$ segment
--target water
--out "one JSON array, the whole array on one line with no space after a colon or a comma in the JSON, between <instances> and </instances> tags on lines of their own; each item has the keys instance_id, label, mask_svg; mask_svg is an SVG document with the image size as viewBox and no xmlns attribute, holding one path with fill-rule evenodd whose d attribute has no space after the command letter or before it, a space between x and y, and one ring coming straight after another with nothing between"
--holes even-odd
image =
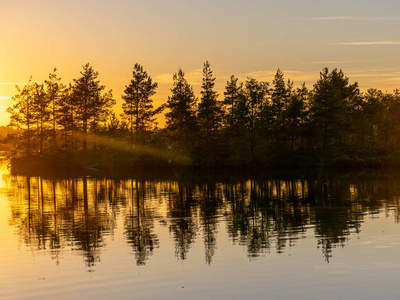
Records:
<instances>
[{"instance_id":1,"label":"water","mask_svg":"<svg viewBox=\"0 0 400 300\"><path fill-rule=\"evenodd\" d=\"M360 173L314 172L259 175L255 177L243 174L179 174L144 176L114 179L94 174L77 177L67 177L10 175L3 163L0 188L0 299L265 299L395 299L400 295L398 280L400 273L400 202L400 176L394 171L369 171Z\"/></svg>"}]
</instances>

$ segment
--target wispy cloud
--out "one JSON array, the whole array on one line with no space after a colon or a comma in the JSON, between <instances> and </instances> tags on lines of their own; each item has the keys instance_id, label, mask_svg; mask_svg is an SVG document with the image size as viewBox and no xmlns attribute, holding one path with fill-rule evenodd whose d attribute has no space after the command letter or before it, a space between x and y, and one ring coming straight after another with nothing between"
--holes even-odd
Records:
<instances>
[{"instance_id":1,"label":"wispy cloud","mask_svg":"<svg viewBox=\"0 0 400 300\"><path fill-rule=\"evenodd\" d=\"M185 77L189 83L190 84L192 85L201 84L202 80L202 69L194 69L187 72L184 71L185 75ZM162 73L160 74L155 76L154 78L156 82L166 84L172 84L173 82L173 74L171 73Z\"/></svg>"},{"instance_id":2,"label":"wispy cloud","mask_svg":"<svg viewBox=\"0 0 400 300\"><path fill-rule=\"evenodd\" d=\"M378 62L380 62L377 60L340 60L336 61L323 61L305 62L301 64L343 64L360 63Z\"/></svg>"},{"instance_id":3,"label":"wispy cloud","mask_svg":"<svg viewBox=\"0 0 400 300\"><path fill-rule=\"evenodd\" d=\"M332 43L332 45L338 45L357 46L364 46L383 45L400 45L400 40L391 40L387 41L375 41L357 42L346 42Z\"/></svg>"},{"instance_id":4,"label":"wispy cloud","mask_svg":"<svg viewBox=\"0 0 400 300\"><path fill-rule=\"evenodd\" d=\"M366 21L400 21L400 16L328 16L324 17L317 17L311 19L313 20L347 20Z\"/></svg>"},{"instance_id":5,"label":"wispy cloud","mask_svg":"<svg viewBox=\"0 0 400 300\"><path fill-rule=\"evenodd\" d=\"M167 84L172 83L173 80L172 79L173 74L169 73L162 73L155 76L154 77L155 82L159 83L160 84Z\"/></svg>"},{"instance_id":6,"label":"wispy cloud","mask_svg":"<svg viewBox=\"0 0 400 300\"><path fill-rule=\"evenodd\" d=\"M312 81L316 79L316 74L309 73L301 71L293 70L282 70L286 79L289 79L294 81L295 82L299 83L304 82L308 82ZM246 80L248 77L263 81L270 82L272 81L276 73L276 71L253 71L251 72L246 73L242 74L239 74L238 78L242 80Z\"/></svg>"},{"instance_id":7,"label":"wispy cloud","mask_svg":"<svg viewBox=\"0 0 400 300\"><path fill-rule=\"evenodd\" d=\"M388 82L397 84L398 85L400 81L400 77L393 77L391 78L387 78L379 80L381 81Z\"/></svg>"},{"instance_id":8,"label":"wispy cloud","mask_svg":"<svg viewBox=\"0 0 400 300\"><path fill-rule=\"evenodd\" d=\"M360 73L348 72L351 76L358 77L363 77L380 78L386 78L395 77L400 75L399 73Z\"/></svg>"},{"instance_id":9,"label":"wispy cloud","mask_svg":"<svg viewBox=\"0 0 400 300\"><path fill-rule=\"evenodd\" d=\"M0 82L0 85L16 85L25 84L27 83L15 82Z\"/></svg>"}]
</instances>

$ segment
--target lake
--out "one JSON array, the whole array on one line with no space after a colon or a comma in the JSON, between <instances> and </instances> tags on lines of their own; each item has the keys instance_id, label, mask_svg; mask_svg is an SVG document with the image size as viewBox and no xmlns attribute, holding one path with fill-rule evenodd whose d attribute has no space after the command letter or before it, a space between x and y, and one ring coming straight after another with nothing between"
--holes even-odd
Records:
<instances>
[{"instance_id":1,"label":"lake","mask_svg":"<svg viewBox=\"0 0 400 300\"><path fill-rule=\"evenodd\" d=\"M44 174L37 176L10 173L4 161L1 165L0 197L0 299L378 299L394 299L400 296L400 224L400 176L397 170L371 170L352 172L327 170L285 171L254 175L238 172L164 172L140 173L111 178L94 170L87 174L78 176Z\"/></svg>"}]
</instances>

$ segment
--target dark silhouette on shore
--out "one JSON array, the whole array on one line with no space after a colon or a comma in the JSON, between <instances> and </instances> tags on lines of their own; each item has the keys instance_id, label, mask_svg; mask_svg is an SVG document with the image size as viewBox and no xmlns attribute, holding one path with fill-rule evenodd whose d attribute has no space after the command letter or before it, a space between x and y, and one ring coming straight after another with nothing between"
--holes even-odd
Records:
<instances>
[{"instance_id":1,"label":"dark silhouette on shore","mask_svg":"<svg viewBox=\"0 0 400 300\"><path fill-rule=\"evenodd\" d=\"M295 166L367 166L400 165L400 127L398 122L400 115L400 90L388 93L373 88L361 94L357 83L351 83L341 70L323 68L317 81L310 90L303 84L295 89L293 82L284 78L284 73L278 69L272 83L262 82L250 77L243 83L233 76L227 81L223 97L218 95L214 89L215 79L208 60L204 65L200 99L196 98L193 89L181 69L174 75L171 94L163 105L155 109L151 97L156 93L157 85L139 63L134 66L133 77L126 87L122 105L123 113L119 118L112 109L116 102L111 91L104 93L105 87L97 80L98 74L89 64L84 65L79 77L67 86L62 84L55 71L41 84L30 80L26 86L18 88L13 107L8 108L11 120L10 126L17 130L1 140L14 159L13 164L18 167L18 160L22 159L25 166L29 163L82 167L97 164L102 168L112 167L127 168L155 166L246 167ZM166 121L166 128L158 128L156 115L164 112Z\"/></svg>"}]
</instances>

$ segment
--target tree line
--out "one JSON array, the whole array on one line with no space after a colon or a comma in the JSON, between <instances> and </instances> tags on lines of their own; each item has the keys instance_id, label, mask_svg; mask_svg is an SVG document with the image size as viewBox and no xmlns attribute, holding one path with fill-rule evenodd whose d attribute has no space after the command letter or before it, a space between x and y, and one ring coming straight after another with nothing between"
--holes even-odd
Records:
<instances>
[{"instance_id":1,"label":"tree line","mask_svg":"<svg viewBox=\"0 0 400 300\"><path fill-rule=\"evenodd\" d=\"M53 154L63 152L116 151L113 142L101 143L99 136L125 142L124 159L143 157L138 145L187 157L190 164L213 166L267 166L280 164L295 165L309 165L334 163L376 164L400 162L400 129L398 122L400 115L400 91L396 89L393 94L372 88L363 94L356 83L351 83L342 70L324 68L311 90L304 83L296 89L292 80L286 80L282 71L278 69L271 83L249 78L241 83L233 74L227 82L222 96L215 91L215 77L208 61L204 63L200 98L196 97L193 89L181 69L173 75L173 86L166 102L158 108L154 107L152 97L156 94L157 85L139 63L135 64L130 81L124 90L121 116L117 116L113 109L116 103L111 90L107 92L98 79L98 73L88 64L84 65L79 77L68 85L63 85L55 69L43 83L30 81L22 88L17 87L17 95L13 97L15 104L7 110L10 114L10 126L18 129L18 136L12 140L14 154L27 156ZM166 124L164 128L158 128L157 114L165 114ZM155 157L146 157L150 161Z\"/></svg>"}]
</instances>

